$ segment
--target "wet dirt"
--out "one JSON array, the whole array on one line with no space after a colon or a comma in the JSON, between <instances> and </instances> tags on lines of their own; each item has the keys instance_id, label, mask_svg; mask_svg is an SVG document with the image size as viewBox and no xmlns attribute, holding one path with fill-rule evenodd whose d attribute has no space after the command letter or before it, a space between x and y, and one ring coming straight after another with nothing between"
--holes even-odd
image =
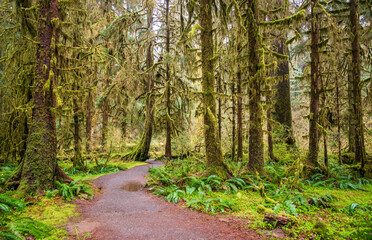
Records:
<instances>
[{"instance_id":1,"label":"wet dirt","mask_svg":"<svg viewBox=\"0 0 372 240\"><path fill-rule=\"evenodd\" d=\"M109 240L113 239L154 240L188 240L231 239L235 240L246 239L265 239L256 232L246 228L247 219L239 219L223 216L212 216L190 210L181 206L163 201L158 197L146 191L143 187L146 182L145 176L148 172L148 168L161 166L162 162L150 160L148 165L138 166L123 172L119 172L103 176L93 181L95 185L102 188L101 193L96 196L94 200L77 202L78 207L81 217L78 221L74 221L67 225L66 228L70 234L70 239L100 239Z\"/></svg>"}]
</instances>

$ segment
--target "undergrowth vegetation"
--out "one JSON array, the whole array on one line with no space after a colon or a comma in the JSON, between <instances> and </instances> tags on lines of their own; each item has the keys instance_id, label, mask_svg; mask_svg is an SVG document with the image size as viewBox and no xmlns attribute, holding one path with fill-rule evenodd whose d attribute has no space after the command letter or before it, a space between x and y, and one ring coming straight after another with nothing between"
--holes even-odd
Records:
<instances>
[{"instance_id":1,"label":"undergrowth vegetation","mask_svg":"<svg viewBox=\"0 0 372 240\"><path fill-rule=\"evenodd\" d=\"M277 214L289 219L290 224L281 228L292 238L339 239L368 239L372 231L371 217L372 209L372 197L370 192L372 188L369 179L361 178L346 166L341 166L336 162L331 162L328 172L323 174L317 173L308 179L302 178L302 173L293 169L299 169L300 160L284 162L271 162L266 164L265 168L266 174L260 177L245 170L246 162L227 162L234 175L231 179L224 180L214 175L208 176L205 171L206 167L204 163L193 157L183 160L177 160L158 168L151 168L147 183L150 190L156 194L163 196L168 201L173 203L182 202L187 207L200 211L212 214L222 213L247 218L251 222L248 226L255 229L271 229L276 228L275 224L270 224L263 221L265 214Z\"/></svg>"},{"instance_id":2,"label":"undergrowth vegetation","mask_svg":"<svg viewBox=\"0 0 372 240\"><path fill-rule=\"evenodd\" d=\"M135 166L145 164L141 162L124 162L116 160L108 161L104 159L92 162L87 161L84 170L74 168L70 162L58 162L63 169L74 181L70 183L66 183L57 181L53 182L56 188L34 196L30 196L20 199L15 191L7 191L4 189L6 182L15 172L17 168L16 164L10 163L0 168L0 239L13 239L17 240L30 239L69 239L68 235L64 227L71 217L77 217L76 206L70 202L77 199L89 199L93 198L95 190L89 181L103 175L128 169Z\"/></svg>"}]
</instances>

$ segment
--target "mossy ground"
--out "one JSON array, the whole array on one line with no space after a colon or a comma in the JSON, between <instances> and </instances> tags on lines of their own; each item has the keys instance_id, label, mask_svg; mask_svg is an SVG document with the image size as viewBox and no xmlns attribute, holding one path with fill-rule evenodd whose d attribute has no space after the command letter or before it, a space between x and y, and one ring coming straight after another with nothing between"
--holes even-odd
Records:
<instances>
[{"instance_id":1,"label":"mossy ground","mask_svg":"<svg viewBox=\"0 0 372 240\"><path fill-rule=\"evenodd\" d=\"M180 161L175 161L170 165L150 171L148 184L155 194L162 195L170 202L185 201L184 205L198 211L202 211L211 214L223 213L228 216L243 218L244 227L256 230L267 236L267 231L272 231L275 227L263 221L265 213L273 213L286 216L295 224L282 228L288 239L371 239L372 233L372 185L370 180L363 178L359 178L345 166L340 166L332 159L328 177L324 175L315 175L308 179L296 178L297 174L292 172L291 163L287 166L279 163L265 165L266 175L259 178L252 175L245 175L244 170L245 163L236 163L228 162L229 167L233 170L237 178L245 179L245 186L235 184L238 190L233 192L229 185L238 181L225 181L216 177L212 179L205 177L205 169L203 163L197 162L192 159L187 159ZM264 186L264 194L259 190ZM365 184L358 183L362 180ZM317 203L312 202L314 198Z\"/></svg>"},{"instance_id":2,"label":"mossy ground","mask_svg":"<svg viewBox=\"0 0 372 240\"><path fill-rule=\"evenodd\" d=\"M313 206L304 207L300 205L296 207L298 215L296 218L297 224L289 228L284 229L289 238L316 239L368 239L368 236L372 238L372 218L371 214L372 198L372 185L368 184L364 188L370 192L349 190L329 189L318 187L309 187L304 189L304 198L310 198L311 196L330 195L335 199L330 208L325 208ZM236 195L229 195L221 193L216 194L227 199L235 204L237 210L230 215L247 219L248 222L247 227L264 232L263 230L273 228L263 222L265 212L261 211L259 206L263 206L272 211L274 205L265 203L265 201L258 192L239 191ZM328 232L323 237L319 234L315 234L313 229L317 222L324 223ZM350 205L354 203L359 204L363 209L356 210L353 215L348 214ZM283 211L278 213L285 215Z\"/></svg>"}]
</instances>

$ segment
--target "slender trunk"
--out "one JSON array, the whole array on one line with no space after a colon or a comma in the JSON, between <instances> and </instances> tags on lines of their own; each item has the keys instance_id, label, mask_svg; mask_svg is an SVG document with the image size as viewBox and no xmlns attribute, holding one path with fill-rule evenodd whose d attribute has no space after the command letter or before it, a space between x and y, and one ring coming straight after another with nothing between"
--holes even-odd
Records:
<instances>
[{"instance_id":1,"label":"slender trunk","mask_svg":"<svg viewBox=\"0 0 372 240\"><path fill-rule=\"evenodd\" d=\"M324 152L324 163L327 169L328 169L328 156L327 141L327 134L324 134L323 136Z\"/></svg>"},{"instance_id":2,"label":"slender trunk","mask_svg":"<svg viewBox=\"0 0 372 240\"><path fill-rule=\"evenodd\" d=\"M359 17L358 13L359 9L359 0L350 0L350 18L351 38L352 60L352 71L353 93L355 102L354 103L354 111L355 133L355 160L359 163L361 163L361 167L360 170L363 176L364 172L364 168L366 157L365 147L364 140L364 134L363 111L361 91L362 85L360 84L361 72L360 45L360 34Z\"/></svg>"},{"instance_id":3,"label":"slender trunk","mask_svg":"<svg viewBox=\"0 0 372 240\"><path fill-rule=\"evenodd\" d=\"M338 153L339 163L342 164L342 160L341 143L341 126L340 121L341 123L340 106L339 85L338 78L336 75L336 103L337 121L337 130L338 148Z\"/></svg>"},{"instance_id":4,"label":"slender trunk","mask_svg":"<svg viewBox=\"0 0 372 240\"><path fill-rule=\"evenodd\" d=\"M248 21L249 61L249 112L250 116L249 131L249 156L248 169L253 172L258 172L261 176L264 172L264 155L263 132L263 119L262 121L263 112L261 98L261 86L264 80L262 73L256 75L256 73L263 70L259 66L261 59L259 51L260 47L259 26L259 15L258 0L248 1L249 12Z\"/></svg>"},{"instance_id":5,"label":"slender trunk","mask_svg":"<svg viewBox=\"0 0 372 240\"><path fill-rule=\"evenodd\" d=\"M108 131L108 127L109 111L110 111L109 107L108 92L107 92L110 87L110 80L112 72L111 73L112 67L111 58L109 58L107 62L105 75L104 86L104 97L102 105L102 119L101 140L101 152L104 152L106 149L107 135ZM111 5L110 1L106 1L102 4L104 4L103 10L106 17L106 29L110 28L111 20ZM108 55L112 55L110 47L110 43L108 37L106 37L105 42L105 48L107 49L107 53Z\"/></svg>"},{"instance_id":6,"label":"slender trunk","mask_svg":"<svg viewBox=\"0 0 372 240\"><path fill-rule=\"evenodd\" d=\"M84 164L83 163L81 153L81 146L80 127L80 115L79 117L80 112L79 111L80 107L78 103L78 101L75 96L73 100L73 109L74 131L73 135L74 141L74 155L72 161L73 159L73 167L78 168L82 168ZM79 88L75 82L74 90L79 91Z\"/></svg>"},{"instance_id":7,"label":"slender trunk","mask_svg":"<svg viewBox=\"0 0 372 240\"><path fill-rule=\"evenodd\" d=\"M237 161L242 161L243 157L243 124L242 120L243 118L243 114L242 109L243 111L242 96L242 80L241 71L239 65L239 58L241 50L241 45L239 36L241 33L240 21L238 22L239 26L237 41L237 60L236 58L237 64L237 115Z\"/></svg>"},{"instance_id":8,"label":"slender trunk","mask_svg":"<svg viewBox=\"0 0 372 240\"><path fill-rule=\"evenodd\" d=\"M233 162L235 158L236 140L235 142L236 136L236 113L235 90L235 83L233 82L231 87L232 89L232 147L231 152L232 150L231 159Z\"/></svg>"},{"instance_id":9,"label":"slender trunk","mask_svg":"<svg viewBox=\"0 0 372 240\"><path fill-rule=\"evenodd\" d=\"M241 73L238 69L237 78L237 160L240 161L243 159L243 139L242 126L243 128L242 119L242 88Z\"/></svg>"},{"instance_id":10,"label":"slender trunk","mask_svg":"<svg viewBox=\"0 0 372 240\"><path fill-rule=\"evenodd\" d=\"M213 35L212 12L212 0L200 0L200 16L199 14L201 29L201 42L202 52L201 56L202 64L202 85L204 109L204 134L205 138L206 160L209 174L214 174L226 179L230 174L224 162L222 154L221 143L218 136L218 128L216 118L216 107L215 90L214 67L213 60L214 52Z\"/></svg>"},{"instance_id":11,"label":"slender trunk","mask_svg":"<svg viewBox=\"0 0 372 240\"><path fill-rule=\"evenodd\" d=\"M348 73L348 142L349 146L348 148L348 152L355 153L355 131L356 125L355 127L355 122L353 119L355 115L354 108L355 103L354 102L355 100L353 92L353 83L352 81L351 66Z\"/></svg>"},{"instance_id":12,"label":"slender trunk","mask_svg":"<svg viewBox=\"0 0 372 240\"><path fill-rule=\"evenodd\" d=\"M87 104L86 124L86 150L89 154L91 150L92 134L92 110L93 102L92 89L89 87L88 91Z\"/></svg>"},{"instance_id":13,"label":"slender trunk","mask_svg":"<svg viewBox=\"0 0 372 240\"><path fill-rule=\"evenodd\" d=\"M317 126L319 121L319 108L320 82L319 59L319 53L318 44L320 39L319 22L318 15L315 9L320 0L311 0L311 16L312 20L311 37L311 83L310 100L309 135L309 152L307 162L307 164L311 172L318 164L319 140L319 130Z\"/></svg>"},{"instance_id":14,"label":"slender trunk","mask_svg":"<svg viewBox=\"0 0 372 240\"><path fill-rule=\"evenodd\" d=\"M220 141L221 141L222 135L222 108L221 104L222 102L220 96L218 96L218 136ZM217 93L220 94L221 94L222 90L222 86L221 79L222 69L219 71L221 71L218 77L218 82Z\"/></svg>"},{"instance_id":15,"label":"slender trunk","mask_svg":"<svg viewBox=\"0 0 372 240\"><path fill-rule=\"evenodd\" d=\"M274 155L273 145L272 130L271 122L270 122L272 118L271 115L271 104L270 91L266 94L268 94L266 97L266 101L268 105L267 112L266 110L267 122L267 129L268 153L269 157L271 160L272 161L276 161L276 159Z\"/></svg>"},{"instance_id":16,"label":"slender trunk","mask_svg":"<svg viewBox=\"0 0 372 240\"><path fill-rule=\"evenodd\" d=\"M51 60L56 60L56 42L59 36L58 31L59 21L58 0L44 1L39 1L39 9L38 32L37 36L39 44L37 48L35 80L33 90L33 99L32 122L22 171L20 184L18 190L21 192L34 193L40 190L52 189L56 173L57 163L56 155L57 151L56 126L55 116L52 109L55 107L55 97L53 93L55 78L54 74L55 67Z\"/></svg>"},{"instance_id":17,"label":"slender trunk","mask_svg":"<svg viewBox=\"0 0 372 240\"><path fill-rule=\"evenodd\" d=\"M166 119L166 139L165 154L168 162L172 159L171 144L171 122L170 109L171 105L170 98L171 93L170 88L170 76L169 59L168 60L167 58L166 71L166 110L167 114ZM170 54L170 33L169 12L169 0L166 0L166 49L167 57L169 58Z\"/></svg>"}]
</instances>

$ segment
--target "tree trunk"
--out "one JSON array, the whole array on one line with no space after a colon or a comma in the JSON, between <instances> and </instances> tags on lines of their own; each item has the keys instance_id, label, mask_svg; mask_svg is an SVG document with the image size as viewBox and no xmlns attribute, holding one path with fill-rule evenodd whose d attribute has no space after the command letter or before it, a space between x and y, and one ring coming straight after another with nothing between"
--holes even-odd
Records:
<instances>
[{"instance_id":1,"label":"tree trunk","mask_svg":"<svg viewBox=\"0 0 372 240\"><path fill-rule=\"evenodd\" d=\"M249 60L249 112L250 116L249 133L249 156L248 169L253 173L257 171L261 176L264 172L264 154L263 131L263 119L262 121L263 112L261 100L261 85L264 80L263 73L257 73L264 70L258 66L261 60L259 51L260 47L259 24L259 19L258 0L253 0L248 2L248 22Z\"/></svg>"},{"instance_id":2,"label":"tree trunk","mask_svg":"<svg viewBox=\"0 0 372 240\"><path fill-rule=\"evenodd\" d=\"M140 143L135 150L131 155L131 159L138 161L144 161L148 159L148 155L151 143L153 127L153 123L154 119L153 112L154 99L152 95L152 90L154 86L154 77L152 71L150 71L147 76L147 83L146 106L145 127ZM152 32L153 14L153 6L151 2L147 2L147 26L150 32ZM150 69L153 65L153 58L152 54L153 42L154 41L150 40L147 50L146 65L147 69Z\"/></svg>"},{"instance_id":3,"label":"tree trunk","mask_svg":"<svg viewBox=\"0 0 372 240\"><path fill-rule=\"evenodd\" d=\"M240 53L242 49L239 36L241 33L240 21L238 22L239 26L237 41L237 60L236 58L237 64L237 161L242 161L243 157L243 124L242 120L243 118L243 114L242 109L243 111L242 94L242 80L241 71L239 67L239 59Z\"/></svg>"},{"instance_id":4,"label":"tree trunk","mask_svg":"<svg viewBox=\"0 0 372 240\"><path fill-rule=\"evenodd\" d=\"M341 123L340 105L340 100L339 87L339 83L337 75L336 77L336 103L337 121L337 131L338 149L338 153L339 163L342 164L342 159L341 142L341 126L340 121Z\"/></svg>"},{"instance_id":5,"label":"tree trunk","mask_svg":"<svg viewBox=\"0 0 372 240\"><path fill-rule=\"evenodd\" d=\"M236 136L236 132L235 134L236 126L236 113L235 90L235 83L233 82L231 87L232 95L232 147L231 151L232 151L231 155L231 159L233 162L235 158L236 140L235 142Z\"/></svg>"},{"instance_id":6,"label":"tree trunk","mask_svg":"<svg viewBox=\"0 0 372 240\"><path fill-rule=\"evenodd\" d=\"M350 67L348 75L348 142L349 146L348 148L348 152L355 153L355 127L356 129L354 118L355 115L354 108L355 103L354 102L355 100L353 92L353 82L352 75L350 72L352 71L351 67Z\"/></svg>"},{"instance_id":7,"label":"tree trunk","mask_svg":"<svg viewBox=\"0 0 372 240\"><path fill-rule=\"evenodd\" d=\"M200 0L200 13L201 37L202 57L201 55L202 65L202 85L204 109L204 129L205 143L207 167L209 174L213 175L217 175L223 178L227 178L230 174L227 167L224 162L222 154L221 143L218 136L218 128L216 118L216 106L215 91L214 66L213 62L214 52L213 35L212 12L212 0Z\"/></svg>"},{"instance_id":8,"label":"tree trunk","mask_svg":"<svg viewBox=\"0 0 372 240\"><path fill-rule=\"evenodd\" d=\"M222 103L221 98L222 97L218 96L218 136L220 141L221 141L222 135ZM218 94L221 94L222 92L222 86L221 79L222 69L219 71L221 71L218 77L218 85L217 90Z\"/></svg>"},{"instance_id":9,"label":"tree trunk","mask_svg":"<svg viewBox=\"0 0 372 240\"><path fill-rule=\"evenodd\" d=\"M171 105L170 98L171 93L170 88L170 74L169 63L169 59L166 59L167 63L166 64L166 116L166 139L165 154L168 162L172 159L171 142L171 122L170 109ZM165 0L166 4L166 48L167 58L171 57L170 56L170 33L169 12L169 0Z\"/></svg>"},{"instance_id":10,"label":"tree trunk","mask_svg":"<svg viewBox=\"0 0 372 240\"><path fill-rule=\"evenodd\" d=\"M274 109L273 119L282 124L284 128L285 132L285 141L288 145L293 146L295 145L295 140L293 135L292 118L291 98L290 91L289 66L289 61L283 61L278 64L277 76L281 78L278 83L276 87L277 91L276 90ZM286 54L286 47L284 38L280 38L276 43L277 50L279 54Z\"/></svg>"},{"instance_id":11,"label":"tree trunk","mask_svg":"<svg viewBox=\"0 0 372 240\"><path fill-rule=\"evenodd\" d=\"M43 190L51 189L53 187L57 166L57 161L56 157L57 151L56 126L55 117L53 111L55 104L55 97L53 93L55 78L54 73L56 66L56 43L59 37L58 33L59 21L58 0L43 1L39 0L39 7L38 30L37 38L39 43L37 48L35 80L33 90L33 99L32 122L24 161L21 174L21 180L18 189L20 192L33 193Z\"/></svg>"},{"instance_id":12,"label":"tree trunk","mask_svg":"<svg viewBox=\"0 0 372 240\"><path fill-rule=\"evenodd\" d=\"M359 7L359 0L350 0L350 18L351 38L352 60L352 78L353 86L354 108L355 135L355 161L362 164L360 169L363 176L364 172L364 168L366 157L365 147L364 142L364 134L363 111L361 91L362 86L360 83L361 74L360 43L360 37L359 14L358 15Z\"/></svg>"},{"instance_id":13,"label":"tree trunk","mask_svg":"<svg viewBox=\"0 0 372 240\"><path fill-rule=\"evenodd\" d=\"M269 157L271 161L275 161L277 160L274 155L273 144L272 129L271 122L270 122L272 118L271 113L271 103L270 92L269 90L266 97L266 101L268 105L268 107L266 112L267 120L267 129L268 153Z\"/></svg>"},{"instance_id":14,"label":"tree trunk","mask_svg":"<svg viewBox=\"0 0 372 240\"><path fill-rule=\"evenodd\" d=\"M74 141L74 155L72 161L73 159L73 167L75 168L82 169L84 165L81 153L81 145L80 126L80 107L78 103L78 100L76 98L79 96L75 96L73 100L73 108L74 116L73 114L74 124L74 135L73 133ZM75 82L74 90L79 91L79 88Z\"/></svg>"},{"instance_id":15,"label":"tree trunk","mask_svg":"<svg viewBox=\"0 0 372 240\"><path fill-rule=\"evenodd\" d=\"M320 40L319 21L318 16L315 9L320 0L312 0L311 5L311 16L312 20L311 37L311 80L310 103L309 130L309 150L307 162L306 164L311 172L318 164L319 140L319 130L317 126L319 121L319 106L320 84L319 53L318 44Z\"/></svg>"},{"instance_id":16,"label":"tree trunk","mask_svg":"<svg viewBox=\"0 0 372 240\"><path fill-rule=\"evenodd\" d=\"M89 154L91 150L92 134L92 118L93 116L92 111L93 101L92 90L89 85L87 100L87 105L86 124L86 150Z\"/></svg>"}]
</instances>

